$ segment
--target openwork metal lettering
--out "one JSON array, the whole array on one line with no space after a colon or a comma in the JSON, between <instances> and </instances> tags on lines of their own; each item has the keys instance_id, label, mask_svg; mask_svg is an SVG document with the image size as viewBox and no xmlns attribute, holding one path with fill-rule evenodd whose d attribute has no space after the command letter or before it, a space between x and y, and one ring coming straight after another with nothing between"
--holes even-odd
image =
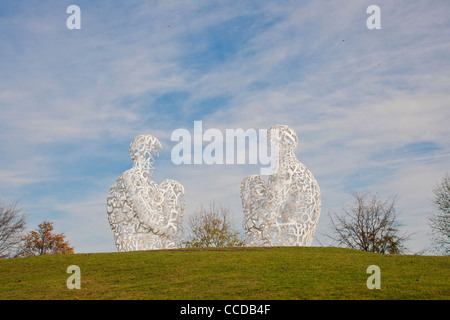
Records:
<instances>
[{"instance_id":1,"label":"openwork metal lettering","mask_svg":"<svg viewBox=\"0 0 450 320\"><path fill-rule=\"evenodd\" d=\"M259 175L248 176L241 182L241 197L244 213L243 227L251 239L250 245L257 246L310 246L312 241L320 213L321 207L320 189L312 173L296 157L294 153L298 143L297 135L293 129L285 125L276 125L268 130L268 139L274 151L278 147L279 155L277 171L270 175L267 182Z\"/></svg>"},{"instance_id":2,"label":"openwork metal lettering","mask_svg":"<svg viewBox=\"0 0 450 320\"><path fill-rule=\"evenodd\" d=\"M147 135L139 135L132 142L129 150L131 158L134 162L133 167L122 174L110 188L107 198L107 214L110 225L113 232L116 246L119 251L167 249L179 247L183 233L182 225L185 206L184 186L175 180L167 179L157 184L150 179L154 166L155 158L162 149L162 145L155 136Z\"/></svg>"}]
</instances>

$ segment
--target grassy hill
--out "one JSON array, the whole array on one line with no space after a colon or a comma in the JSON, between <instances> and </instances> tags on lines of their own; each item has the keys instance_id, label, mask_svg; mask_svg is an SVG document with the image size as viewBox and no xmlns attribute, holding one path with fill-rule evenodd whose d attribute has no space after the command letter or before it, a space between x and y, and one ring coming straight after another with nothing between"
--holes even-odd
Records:
<instances>
[{"instance_id":1,"label":"grassy hill","mask_svg":"<svg viewBox=\"0 0 450 320\"><path fill-rule=\"evenodd\" d=\"M277 247L266 248L186 249L120 253L101 253L45 256L0 260L0 299L197 299L244 299L268 300L289 299L450 299L450 257L422 256L391 256L339 248L327 248ZM369 290L365 284L369 276L366 272L368 265L378 265L381 270L381 289ZM78 265L81 271L81 289L67 289L66 282L70 274L66 273L68 265Z\"/></svg>"}]
</instances>

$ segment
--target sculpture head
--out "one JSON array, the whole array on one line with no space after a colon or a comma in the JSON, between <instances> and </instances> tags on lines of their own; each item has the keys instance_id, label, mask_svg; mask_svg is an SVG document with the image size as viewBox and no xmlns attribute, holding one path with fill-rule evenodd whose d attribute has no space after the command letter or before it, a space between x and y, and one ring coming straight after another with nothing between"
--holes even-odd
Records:
<instances>
[{"instance_id":1,"label":"sculpture head","mask_svg":"<svg viewBox=\"0 0 450 320\"><path fill-rule=\"evenodd\" d=\"M153 163L155 158L162 149L162 145L157 138L151 135L139 135L134 139L130 145L129 151L131 159L136 163L148 162Z\"/></svg>"},{"instance_id":2,"label":"sculpture head","mask_svg":"<svg viewBox=\"0 0 450 320\"><path fill-rule=\"evenodd\" d=\"M275 125L270 128L267 132L268 140L272 146L277 145L280 151L293 151L297 148L298 142L298 138L296 132L290 127L286 125Z\"/></svg>"}]
</instances>

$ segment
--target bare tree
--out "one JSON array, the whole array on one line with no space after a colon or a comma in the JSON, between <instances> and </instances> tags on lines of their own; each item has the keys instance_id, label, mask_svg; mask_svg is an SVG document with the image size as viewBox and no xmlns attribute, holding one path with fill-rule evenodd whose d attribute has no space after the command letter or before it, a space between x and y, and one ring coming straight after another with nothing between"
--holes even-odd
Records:
<instances>
[{"instance_id":1,"label":"bare tree","mask_svg":"<svg viewBox=\"0 0 450 320\"><path fill-rule=\"evenodd\" d=\"M343 207L343 211L340 215L335 213L333 215L329 214L331 222L331 226L333 234L328 236L336 242L349 248L360 250L380 253L399 254L405 249L404 243L410 236L405 234L400 235L398 227L401 225L397 222L398 213L395 208L395 197L383 201L379 199L377 194L366 193L364 194L357 193L353 194L355 201Z\"/></svg>"},{"instance_id":2,"label":"bare tree","mask_svg":"<svg viewBox=\"0 0 450 320\"><path fill-rule=\"evenodd\" d=\"M437 214L428 217L429 224L432 229L432 239L436 252L441 252L445 255L450 255L450 177L447 172L442 179L442 181L435 186L433 190L434 196L433 202L438 212Z\"/></svg>"},{"instance_id":3,"label":"bare tree","mask_svg":"<svg viewBox=\"0 0 450 320\"><path fill-rule=\"evenodd\" d=\"M184 242L185 247L240 247L245 246L246 242L235 229L231 219L229 209L222 206L212 204L207 208L201 208L189 218L189 225L188 227L190 234Z\"/></svg>"},{"instance_id":4,"label":"bare tree","mask_svg":"<svg viewBox=\"0 0 450 320\"><path fill-rule=\"evenodd\" d=\"M24 214L23 214L21 209L17 208L16 204L8 205L7 206L4 202L0 202L0 258L15 258L18 254L18 247L21 241L22 236L22 232L24 231L26 223Z\"/></svg>"}]
</instances>

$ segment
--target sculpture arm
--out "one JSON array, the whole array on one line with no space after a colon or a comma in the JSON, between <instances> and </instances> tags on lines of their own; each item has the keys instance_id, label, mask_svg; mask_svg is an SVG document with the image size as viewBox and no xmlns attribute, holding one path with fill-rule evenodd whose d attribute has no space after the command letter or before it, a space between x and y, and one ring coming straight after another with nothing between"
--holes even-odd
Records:
<instances>
[{"instance_id":1,"label":"sculpture arm","mask_svg":"<svg viewBox=\"0 0 450 320\"><path fill-rule=\"evenodd\" d=\"M247 177L242 181L241 186L241 196L242 204L244 212L244 228L248 229L249 227L253 227L257 222L262 214L263 214L266 202L266 184L264 180L258 175L252 175Z\"/></svg>"},{"instance_id":2,"label":"sculpture arm","mask_svg":"<svg viewBox=\"0 0 450 320\"><path fill-rule=\"evenodd\" d=\"M176 181L171 179L167 179L162 181L160 185L161 195L163 200L162 205L163 226L169 235L174 236L183 234L183 229L182 224L185 207L185 196L184 189L183 185Z\"/></svg>"},{"instance_id":3,"label":"sculpture arm","mask_svg":"<svg viewBox=\"0 0 450 320\"><path fill-rule=\"evenodd\" d=\"M126 199L133 212L133 216L138 224L143 228L156 234L159 234L158 221L158 213L161 212L163 199L160 194L159 186L153 182L130 169L123 174L123 179L125 186L125 193Z\"/></svg>"}]
</instances>

